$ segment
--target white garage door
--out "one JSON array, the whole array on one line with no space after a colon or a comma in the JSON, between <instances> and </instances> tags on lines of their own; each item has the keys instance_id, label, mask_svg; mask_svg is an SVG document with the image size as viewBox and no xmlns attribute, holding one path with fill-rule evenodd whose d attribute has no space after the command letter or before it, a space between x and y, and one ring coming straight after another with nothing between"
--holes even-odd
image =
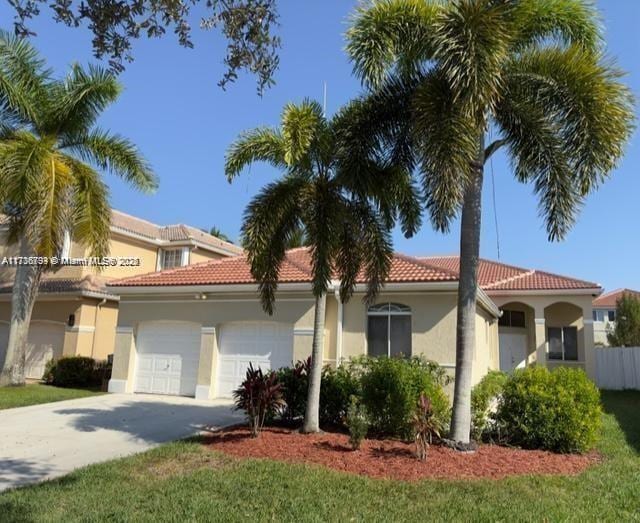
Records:
<instances>
[{"instance_id":1,"label":"white garage door","mask_svg":"<svg viewBox=\"0 0 640 523\"><path fill-rule=\"evenodd\" d=\"M51 323L34 320L29 327L28 339L25 356L25 377L31 379L42 379L47 362L54 358L60 358L62 355L64 340L65 328L62 323ZM4 365L9 333L9 323L0 323L0 365Z\"/></svg>"},{"instance_id":2,"label":"white garage door","mask_svg":"<svg viewBox=\"0 0 640 523\"><path fill-rule=\"evenodd\" d=\"M42 379L47 362L54 358L58 359L62 356L65 332L65 326L61 323L55 323L32 321L29 328L28 340L25 357L25 377L32 379Z\"/></svg>"},{"instance_id":3,"label":"white garage door","mask_svg":"<svg viewBox=\"0 0 640 523\"><path fill-rule=\"evenodd\" d=\"M274 322L242 322L226 324L221 329L216 387L216 397L231 397L233 390L237 388L244 379L249 363L264 370L275 369L291 365L293 354L293 325Z\"/></svg>"},{"instance_id":4,"label":"white garage door","mask_svg":"<svg viewBox=\"0 0 640 523\"><path fill-rule=\"evenodd\" d=\"M134 392L175 395L194 396L196 387L200 348L201 338L201 325L183 322L148 322L140 325L137 332L136 342L137 362Z\"/></svg>"}]
</instances>

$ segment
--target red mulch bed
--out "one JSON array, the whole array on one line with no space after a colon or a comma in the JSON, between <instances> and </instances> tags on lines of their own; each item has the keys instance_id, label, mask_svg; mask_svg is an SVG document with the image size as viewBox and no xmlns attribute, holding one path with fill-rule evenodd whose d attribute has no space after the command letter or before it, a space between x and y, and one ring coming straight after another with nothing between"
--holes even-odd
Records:
<instances>
[{"instance_id":1,"label":"red mulch bed","mask_svg":"<svg viewBox=\"0 0 640 523\"><path fill-rule=\"evenodd\" d=\"M414 453L414 445L394 440L365 440L360 450L352 452L345 434L328 432L315 435L304 435L294 430L279 428L265 428L258 438L251 438L247 428L236 426L221 430L207 438L206 443L214 449L230 455L242 458L265 458L289 462L318 464L340 471L373 477L409 481L415 481L427 478L438 479L498 479L510 476L533 474L551 474L576 475L601 459L596 452L583 455L566 455L534 450L525 450L494 445L480 445L475 453L465 454L446 447L431 445L426 462L417 460Z\"/></svg>"}]
</instances>

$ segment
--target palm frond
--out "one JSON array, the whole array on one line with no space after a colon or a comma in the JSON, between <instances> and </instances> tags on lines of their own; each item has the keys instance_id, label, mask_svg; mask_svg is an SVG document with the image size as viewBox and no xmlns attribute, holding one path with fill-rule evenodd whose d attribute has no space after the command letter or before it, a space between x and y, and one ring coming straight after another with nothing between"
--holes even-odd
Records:
<instances>
[{"instance_id":1,"label":"palm frond","mask_svg":"<svg viewBox=\"0 0 640 523\"><path fill-rule=\"evenodd\" d=\"M73 183L71 199L72 215L72 235L75 240L84 245L89 246L91 256L100 257L109 255L110 226L111 210L109 203L109 193L108 188L97 172L88 165L69 156L65 156L64 161L70 166L73 177Z\"/></svg>"},{"instance_id":2,"label":"palm frond","mask_svg":"<svg viewBox=\"0 0 640 523\"><path fill-rule=\"evenodd\" d=\"M365 280L367 284L367 290L365 294L364 301L369 304L373 303L385 282L390 271L393 257L393 247L390 233L384 222L371 206L363 202L356 202L354 213L359 234L357 241L364 253L362 266ZM341 287L341 296L349 291Z\"/></svg>"},{"instance_id":3,"label":"palm frond","mask_svg":"<svg viewBox=\"0 0 640 523\"><path fill-rule=\"evenodd\" d=\"M539 210L546 224L546 229L550 240L560 240L565 236L573 224L582 200L562 139L560 131L543 107L532 104L529 99L518 92L518 85L514 85L506 93L501 104L497 109L496 118L510 153L516 177L523 183L532 182L539 201Z\"/></svg>"},{"instance_id":4,"label":"palm frond","mask_svg":"<svg viewBox=\"0 0 640 523\"><path fill-rule=\"evenodd\" d=\"M369 5L362 4L356 11L347 34L347 52L353 64L354 73L364 82L375 88L380 86L389 75L397 72L401 76L410 75L419 70L424 62L433 58L434 46L432 39L435 32L434 28L437 20L445 8L440 2L420 0L378 0Z\"/></svg>"},{"instance_id":5,"label":"palm frond","mask_svg":"<svg viewBox=\"0 0 640 523\"><path fill-rule=\"evenodd\" d=\"M565 156L569 159L581 194L585 195L598 186L615 167L634 128L633 119L634 100L629 90L620 80L622 73L611 63L607 63L597 54L576 46L567 48L547 47L522 53L511 63L508 72L512 86L509 93L524 97L544 109L548 117L552 119L560 134Z\"/></svg>"},{"instance_id":6,"label":"palm frond","mask_svg":"<svg viewBox=\"0 0 640 523\"><path fill-rule=\"evenodd\" d=\"M86 70L78 64L74 64L67 78L63 81L56 82L53 86L54 101L47 115L42 132L67 136L72 139L78 135L83 135L89 132L96 122L100 114L112 103L117 99L123 89L113 74L99 67L91 66Z\"/></svg>"},{"instance_id":7,"label":"palm frond","mask_svg":"<svg viewBox=\"0 0 640 523\"><path fill-rule=\"evenodd\" d=\"M338 236L341 230L341 225L347 217L343 213L344 207L341 203L340 187L336 184L319 177L310 186L306 192L303 209L304 213L302 220L309 238L313 278L312 291L315 297L320 297L326 292L333 275L333 263Z\"/></svg>"},{"instance_id":8,"label":"palm frond","mask_svg":"<svg viewBox=\"0 0 640 523\"><path fill-rule=\"evenodd\" d=\"M602 45L602 33L600 23L600 18L593 2L589 0L521 0L515 3L513 19L517 22L517 36L514 41L515 48L521 50L533 45L553 42L565 45L577 45L589 50L595 51Z\"/></svg>"},{"instance_id":9,"label":"palm frond","mask_svg":"<svg viewBox=\"0 0 640 523\"><path fill-rule=\"evenodd\" d=\"M122 178L136 188L143 191L152 191L156 189L158 184L157 179L150 166L138 149L132 142L125 138L100 129L95 129L87 133L74 137L71 141L62 143L62 149L67 150L83 161L90 163L117 176Z\"/></svg>"},{"instance_id":10,"label":"palm frond","mask_svg":"<svg viewBox=\"0 0 640 523\"><path fill-rule=\"evenodd\" d=\"M65 232L69 229L71 219L68 202L70 197L73 180L72 170L60 154L48 154L43 168L40 173L39 182L40 189L38 198L39 208L35 216L28 218L34 220L25 228L28 232L27 236L34 248L36 255L50 257L57 256L62 250Z\"/></svg>"},{"instance_id":11,"label":"palm frond","mask_svg":"<svg viewBox=\"0 0 640 523\"><path fill-rule=\"evenodd\" d=\"M241 134L239 138L230 146L225 156L225 174L229 183L244 169L253 162L262 161L268 163L277 168L286 168L285 154L286 150L284 140L282 135L279 131L267 128L259 128Z\"/></svg>"},{"instance_id":12,"label":"palm frond","mask_svg":"<svg viewBox=\"0 0 640 523\"><path fill-rule=\"evenodd\" d=\"M511 10L511 2L497 2L476 1L472 2L453 2L437 20L434 46L438 69L448 84L453 103L460 106L460 111L475 119L479 125L483 125L486 113L491 111L499 95L502 81L502 66L509 56L510 44L512 35Z\"/></svg>"},{"instance_id":13,"label":"palm frond","mask_svg":"<svg viewBox=\"0 0 640 523\"><path fill-rule=\"evenodd\" d=\"M16 119L26 125L38 125L47 107L51 101L48 86L50 71L45 68L45 64L29 41L19 38L0 30L0 112L3 120Z\"/></svg>"},{"instance_id":14,"label":"palm frond","mask_svg":"<svg viewBox=\"0 0 640 523\"><path fill-rule=\"evenodd\" d=\"M253 277L258 281L261 301L264 310L269 314L273 314L275 298L280 270L285 254L288 242L300 227L302 196L307 182L298 177L289 176L267 185L254 197L245 210L242 228L243 243L246 250Z\"/></svg>"},{"instance_id":15,"label":"palm frond","mask_svg":"<svg viewBox=\"0 0 640 523\"><path fill-rule=\"evenodd\" d=\"M296 104L290 103L286 105L283 111L281 124L283 139L285 146L285 162L290 166L296 164L307 163L303 160L309 156L312 143L318 139L326 125L325 119L323 115L323 110L321 105L315 101L306 99L300 104Z\"/></svg>"},{"instance_id":16,"label":"palm frond","mask_svg":"<svg viewBox=\"0 0 640 523\"><path fill-rule=\"evenodd\" d=\"M416 153L419 157L424 195L433 226L439 231L448 231L451 221L457 214L462 203L463 190L471 174L472 166L478 156L478 142L479 130L473 117L466 114L459 104L453 103L453 95L445 78L437 71L433 71L423 80L414 97L413 111L415 116L414 136L416 140Z\"/></svg>"}]
</instances>

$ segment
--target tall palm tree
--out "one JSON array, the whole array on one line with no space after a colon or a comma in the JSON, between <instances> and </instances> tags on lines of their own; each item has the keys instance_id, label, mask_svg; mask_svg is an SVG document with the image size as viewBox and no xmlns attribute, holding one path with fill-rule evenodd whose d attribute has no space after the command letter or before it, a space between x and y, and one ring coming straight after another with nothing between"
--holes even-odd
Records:
<instances>
[{"instance_id":1,"label":"tall palm tree","mask_svg":"<svg viewBox=\"0 0 640 523\"><path fill-rule=\"evenodd\" d=\"M263 309L269 314L273 313L279 273L289 244L303 231L309 247L312 267L312 291L315 298L314 330L307 406L302 432L319 432L319 406L326 294L332 278L340 278L340 299L346 301L353 292L358 274L363 271L368 282L367 300L372 301L387 276L393 254L390 233L398 210L406 235L412 235L419 225L419 204L408 173L385 165L372 157L358 168L350 157L344 155L343 140L348 136L349 122L359 117L358 107L347 108L329 121L318 103L306 100L299 105L289 104L284 108L279 129L260 128L244 133L230 148L227 154L225 172L230 182L246 167L256 161L266 162L283 172L283 176L265 187L250 203L245 211L242 232L252 273L258 282ZM366 189L373 179L378 181L372 188Z\"/></svg>"},{"instance_id":2,"label":"tall palm tree","mask_svg":"<svg viewBox=\"0 0 640 523\"><path fill-rule=\"evenodd\" d=\"M68 231L75 241L88 245L93 256L108 255L110 211L107 187L98 170L109 171L121 177L138 189L149 190L156 188L156 180L149 166L132 143L119 135L112 134L95 126L99 114L118 97L121 87L112 75L98 68L85 69L75 64L64 80L54 79L35 49L27 42L0 31L0 209L9 216L9 236L11 241L19 242L21 256L55 257L61 252L64 236ZM18 265L14 282L9 340L3 368L0 378L0 385L24 383L24 357L30 318L43 272L52 266L46 263L38 265Z\"/></svg>"},{"instance_id":3,"label":"tall palm tree","mask_svg":"<svg viewBox=\"0 0 640 523\"><path fill-rule=\"evenodd\" d=\"M633 128L633 100L612 60L605 60L598 16L591 2L580 0L377 0L357 10L347 36L347 49L357 74L371 91L367 100L369 121L363 131L378 135L390 149L395 161L415 169L425 191L426 209L436 229L447 232L453 219L461 213L460 270L457 316L456 371L451 439L464 443L469 443L471 366L473 356L481 214L481 195L484 163L500 148L511 158L516 179L533 185L550 240L561 240L570 229L586 196L601 184L617 164ZM495 133L496 139L487 144L488 133Z\"/></svg>"}]
</instances>

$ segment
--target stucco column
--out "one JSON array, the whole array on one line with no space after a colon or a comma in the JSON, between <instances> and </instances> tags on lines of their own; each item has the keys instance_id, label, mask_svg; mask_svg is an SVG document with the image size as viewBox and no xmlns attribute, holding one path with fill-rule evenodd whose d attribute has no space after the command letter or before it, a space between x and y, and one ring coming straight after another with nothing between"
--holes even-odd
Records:
<instances>
[{"instance_id":1,"label":"stucco column","mask_svg":"<svg viewBox=\"0 0 640 523\"><path fill-rule=\"evenodd\" d=\"M217 349L216 335L216 331L215 327L201 327L201 342L198 371L197 382L195 394L196 399L205 400L213 398L215 394L215 369Z\"/></svg>"},{"instance_id":2,"label":"stucco column","mask_svg":"<svg viewBox=\"0 0 640 523\"><path fill-rule=\"evenodd\" d=\"M595 345L594 347L594 328L591 309L587 310L583 310L583 340L585 364L585 370L590 379L596 381Z\"/></svg>"},{"instance_id":3,"label":"stucco column","mask_svg":"<svg viewBox=\"0 0 640 523\"><path fill-rule=\"evenodd\" d=\"M536 307L534 312L535 318L535 337L536 359L536 364L540 366L546 366L547 360L547 346L546 325L544 313L544 309L542 308Z\"/></svg>"},{"instance_id":4,"label":"stucco column","mask_svg":"<svg viewBox=\"0 0 640 523\"><path fill-rule=\"evenodd\" d=\"M134 384L135 360L136 356L135 339L132 327L118 327L116 330L113 367L112 374L108 387L108 392L121 393L132 393Z\"/></svg>"}]
</instances>

